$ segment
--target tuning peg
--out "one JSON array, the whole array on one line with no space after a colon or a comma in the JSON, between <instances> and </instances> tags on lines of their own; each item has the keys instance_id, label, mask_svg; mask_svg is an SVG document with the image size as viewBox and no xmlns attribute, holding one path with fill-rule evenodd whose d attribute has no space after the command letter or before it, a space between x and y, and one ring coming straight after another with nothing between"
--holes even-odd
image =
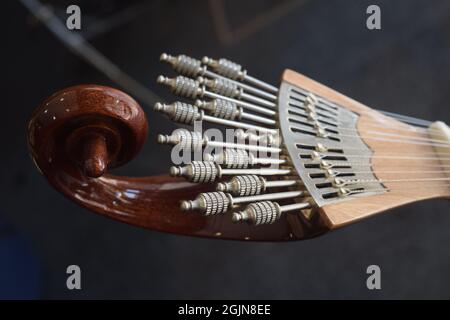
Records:
<instances>
[{"instance_id":1,"label":"tuning peg","mask_svg":"<svg viewBox=\"0 0 450 320\"><path fill-rule=\"evenodd\" d=\"M215 154L207 154L205 160L212 161L221 165L227 168L244 169L254 165L259 165L282 164L286 161L282 159L260 158L255 157L253 153L248 153L247 151L240 149L225 149L223 152Z\"/></svg>"},{"instance_id":2,"label":"tuning peg","mask_svg":"<svg viewBox=\"0 0 450 320\"><path fill-rule=\"evenodd\" d=\"M266 168L244 169L224 169L219 165L212 161L193 161L184 166L172 166L169 173L173 176L182 176L191 182L204 183L214 182L215 180L223 175L232 175L253 174L266 176L269 175L287 175L291 173L291 169L274 169Z\"/></svg>"},{"instance_id":3,"label":"tuning peg","mask_svg":"<svg viewBox=\"0 0 450 320\"><path fill-rule=\"evenodd\" d=\"M226 79L222 78L209 79L202 77L198 77L197 80L201 85L204 85L212 91L219 94L233 98L240 98L243 92L243 89L238 87L237 84Z\"/></svg>"},{"instance_id":4,"label":"tuning peg","mask_svg":"<svg viewBox=\"0 0 450 320\"><path fill-rule=\"evenodd\" d=\"M184 166L171 166L170 171L171 176L181 176L187 178L190 182L199 183L210 183L215 181L218 176L219 178L221 174L220 169L222 168L211 161L193 161L188 164Z\"/></svg>"},{"instance_id":5,"label":"tuning peg","mask_svg":"<svg viewBox=\"0 0 450 320\"><path fill-rule=\"evenodd\" d=\"M202 63L212 68L216 72L221 75L229 78L235 80L246 81L256 86L264 89L270 92L274 93L278 93L278 89L275 87L262 81L248 75L246 70L243 70L241 65L226 59L222 58L218 60L212 59L205 56L202 60Z\"/></svg>"},{"instance_id":6,"label":"tuning peg","mask_svg":"<svg viewBox=\"0 0 450 320\"><path fill-rule=\"evenodd\" d=\"M206 138L208 137L202 137L201 133L192 131L185 129L180 128L175 130L171 135L158 135L158 143L162 144L166 144L177 145L178 143L182 143L183 150L188 151L193 151L198 150L204 146L216 147L234 149L241 149L250 151L261 152L279 153L282 151L280 148L272 147L268 147L256 145L248 144L242 144L230 143L218 141L211 141Z\"/></svg>"},{"instance_id":7,"label":"tuning peg","mask_svg":"<svg viewBox=\"0 0 450 320\"><path fill-rule=\"evenodd\" d=\"M199 75L203 75L206 71L206 66L201 66L201 61L185 55L172 56L163 52L160 57L160 61L166 62L170 64L173 68L176 71L187 76L194 77Z\"/></svg>"},{"instance_id":8,"label":"tuning peg","mask_svg":"<svg viewBox=\"0 0 450 320\"><path fill-rule=\"evenodd\" d=\"M202 193L194 200L182 202L180 208L184 211L193 210L205 215L219 214L227 212L233 205L258 201L264 201L284 199L290 199L302 196L304 193L301 191L295 191L272 193L259 195L240 197L233 198L232 194L228 194L218 191L220 192L214 192Z\"/></svg>"},{"instance_id":9,"label":"tuning peg","mask_svg":"<svg viewBox=\"0 0 450 320\"><path fill-rule=\"evenodd\" d=\"M242 70L242 66L229 60L222 58L218 60L213 59L206 56L202 58L202 63L210 67L219 74L230 78L236 80L244 80L247 73L247 70Z\"/></svg>"},{"instance_id":10,"label":"tuning peg","mask_svg":"<svg viewBox=\"0 0 450 320\"><path fill-rule=\"evenodd\" d=\"M184 128L180 128L173 131L171 135L167 135L159 134L157 140L158 143L163 144L180 145L181 149L187 152L194 152L202 150L202 148L205 142L201 133L196 131L190 131Z\"/></svg>"},{"instance_id":11,"label":"tuning peg","mask_svg":"<svg viewBox=\"0 0 450 320\"><path fill-rule=\"evenodd\" d=\"M201 121L203 117L203 112L196 107L190 104L180 102L176 102L171 104L163 104L158 102L154 106L154 110L161 112L167 115L171 120L179 123L193 125L195 121Z\"/></svg>"},{"instance_id":12,"label":"tuning peg","mask_svg":"<svg viewBox=\"0 0 450 320\"><path fill-rule=\"evenodd\" d=\"M240 176L235 176L228 182L221 182L217 184L216 190L219 191L230 193L235 196L248 196L261 194L263 192L267 189L277 187L279 188L284 187L289 187L294 186L300 184L300 180L278 180L268 181L263 177L255 175L238 175Z\"/></svg>"},{"instance_id":13,"label":"tuning peg","mask_svg":"<svg viewBox=\"0 0 450 320\"><path fill-rule=\"evenodd\" d=\"M218 164L222 165L227 168L237 168L241 169L248 168L250 164L251 158L253 158L253 155L248 153L244 150L226 149L222 152L217 154L207 154L205 160L213 161Z\"/></svg>"},{"instance_id":14,"label":"tuning peg","mask_svg":"<svg viewBox=\"0 0 450 320\"><path fill-rule=\"evenodd\" d=\"M278 203L270 201L264 201L260 202L257 202L249 204L246 209L242 211L233 213L232 220L234 222L240 222L245 221L251 224L255 225L268 224L272 224L280 218L282 213L295 210L301 210L306 209L312 206L308 203L297 203L289 205L284 206L280 206Z\"/></svg>"},{"instance_id":15,"label":"tuning peg","mask_svg":"<svg viewBox=\"0 0 450 320\"><path fill-rule=\"evenodd\" d=\"M247 196L260 194L262 192L266 189L266 181L263 177L255 175L242 175L240 176L235 176L228 182L222 182L217 184L217 191L226 192L236 196Z\"/></svg>"},{"instance_id":16,"label":"tuning peg","mask_svg":"<svg viewBox=\"0 0 450 320\"><path fill-rule=\"evenodd\" d=\"M157 79L157 84L163 84L169 87L171 91L175 94L185 97L192 98L194 99L198 97L202 97L204 95L204 91L199 82L193 79L186 77L182 76L178 76L174 78L170 78L160 75Z\"/></svg>"},{"instance_id":17,"label":"tuning peg","mask_svg":"<svg viewBox=\"0 0 450 320\"><path fill-rule=\"evenodd\" d=\"M218 214L226 212L232 204L232 199L230 195L222 192L211 192L207 193L202 193L194 200L182 201L180 208L183 211L189 211L194 210L200 212L206 216Z\"/></svg>"},{"instance_id":18,"label":"tuning peg","mask_svg":"<svg viewBox=\"0 0 450 320\"><path fill-rule=\"evenodd\" d=\"M265 117L252 114L243 111L243 107L238 107L236 103L229 101L221 99L214 99L210 101L196 100L195 104L196 106L205 110L212 116L228 120L237 120L244 119L260 123L265 125L274 126L276 125L276 121Z\"/></svg>"},{"instance_id":19,"label":"tuning peg","mask_svg":"<svg viewBox=\"0 0 450 320\"><path fill-rule=\"evenodd\" d=\"M215 117L230 120L240 119L242 114L242 108L238 107L235 103L221 99L214 99L210 101L195 100L195 106L203 109L208 111L208 113Z\"/></svg>"}]
</instances>

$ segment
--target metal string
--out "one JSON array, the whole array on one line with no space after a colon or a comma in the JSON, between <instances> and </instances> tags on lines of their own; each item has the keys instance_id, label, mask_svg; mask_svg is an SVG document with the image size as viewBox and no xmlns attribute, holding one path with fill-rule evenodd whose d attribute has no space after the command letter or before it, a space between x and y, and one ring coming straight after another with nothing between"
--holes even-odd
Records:
<instances>
[{"instance_id":1,"label":"metal string","mask_svg":"<svg viewBox=\"0 0 450 320\"><path fill-rule=\"evenodd\" d=\"M375 189L366 189L362 190L358 189L353 189L349 190L349 192L348 196L350 196L354 194L378 192L388 192L392 191L389 189L385 189L377 188ZM424 186L420 186L422 185L416 186L402 186L402 190L407 189L413 189L417 190L424 189L437 188L450 187L450 184L436 184L438 185Z\"/></svg>"},{"instance_id":2,"label":"metal string","mask_svg":"<svg viewBox=\"0 0 450 320\"><path fill-rule=\"evenodd\" d=\"M390 173L393 174L412 174L410 173L419 174L442 174L440 173L450 174L450 171L444 171L438 170L440 171L376 171L376 174ZM347 173L361 174L366 174L375 173L372 171L353 171ZM337 174L342 173L346 173L348 172L341 172L337 171Z\"/></svg>"},{"instance_id":3,"label":"metal string","mask_svg":"<svg viewBox=\"0 0 450 320\"><path fill-rule=\"evenodd\" d=\"M353 129L345 127L339 127L335 128L327 126L328 127L322 127L325 129L329 129L334 131L337 130L342 130L355 132L362 133L360 134L365 133L379 135L389 136L393 137L406 138L416 140L435 142L439 143L448 144L448 140L427 138L423 136L418 137L416 136L406 136L388 132L370 131L362 131L364 130L358 131L357 129ZM445 137L446 136L442 134L441 136Z\"/></svg>"},{"instance_id":4,"label":"metal string","mask_svg":"<svg viewBox=\"0 0 450 320\"><path fill-rule=\"evenodd\" d=\"M398 139L387 139L376 137L367 136L361 135L362 136L352 135L341 134L337 137L341 136L348 137L354 137L363 139L367 139L381 141L392 143L398 143L416 145L434 146L435 147L450 148L450 143L443 144L437 143L431 143L425 142L404 140Z\"/></svg>"},{"instance_id":5,"label":"metal string","mask_svg":"<svg viewBox=\"0 0 450 320\"><path fill-rule=\"evenodd\" d=\"M336 134L332 134L328 136L330 136L337 139L341 136L344 137L350 137L357 138L374 140L387 142L392 143L399 143L415 145L422 145L439 147L446 148L450 148L450 143L444 143L446 144L438 143L432 143L416 141L412 141L405 139L388 139L384 138L359 135ZM296 126L292 126L292 128L295 128L299 130L305 130L302 128L300 128Z\"/></svg>"},{"instance_id":6,"label":"metal string","mask_svg":"<svg viewBox=\"0 0 450 320\"><path fill-rule=\"evenodd\" d=\"M352 155L342 154L342 157L363 158L371 158L386 159L396 159L415 160L422 160L443 161L450 161L450 158L432 157L420 157L400 156L389 156L377 155L376 153L373 155ZM326 157L332 155L322 155L321 158L327 161Z\"/></svg>"},{"instance_id":7,"label":"metal string","mask_svg":"<svg viewBox=\"0 0 450 320\"><path fill-rule=\"evenodd\" d=\"M388 117L396 119L402 122L405 121L405 122L414 123L421 126L428 126L433 122L426 120L417 118L396 113L384 111L382 110L375 110L377 111ZM330 102L327 100L317 97L316 97L322 105L322 108L332 114L336 112L334 104ZM291 89L291 94L305 99L308 95L297 91L292 91ZM373 118L372 114L368 113L365 114ZM323 108L326 107L328 108Z\"/></svg>"},{"instance_id":8,"label":"metal string","mask_svg":"<svg viewBox=\"0 0 450 320\"><path fill-rule=\"evenodd\" d=\"M405 118L410 119L408 123L414 122L412 119L415 119L415 124L416 123L424 126L426 122L428 127L432 122L429 121L401 115L383 111L379 111L386 116L403 122ZM420 129L424 131L436 131L439 135L440 131L432 128L428 128L428 129L416 127L411 127L411 129L405 129L407 128L400 129L403 131L412 131L417 132L417 129ZM378 124L382 124L384 119L374 118L372 114L366 113L365 114L376 121L366 121L366 122ZM376 126L383 129L389 128L393 128L396 130L400 130L396 128L394 124L390 124L382 126ZM290 105L297 107L304 110L303 106L291 102ZM335 111L327 109L323 111L330 113L329 114L334 116ZM325 117L319 115L318 118L322 119L321 120L330 122L330 120ZM338 125L341 123L335 123ZM345 128L344 126L340 128ZM446 136L441 134L440 134L442 136Z\"/></svg>"},{"instance_id":9,"label":"metal string","mask_svg":"<svg viewBox=\"0 0 450 320\"><path fill-rule=\"evenodd\" d=\"M432 128L427 128L427 129L409 126L408 128L397 128L394 124L382 125L373 125L376 124L381 124L383 123L380 118L378 121L365 121L365 125L375 128L382 129L391 129L396 131L413 132L419 134L423 134L425 135L430 132L435 132L436 135L445 137L445 135L439 130ZM336 127L323 127L328 128L334 130L340 129L345 130L358 131L353 127L349 127L340 122L335 122L325 117L318 115L317 119L326 122L336 125ZM301 113L297 111L291 111L294 117L290 116L295 120L294 116L302 116L307 117L307 114ZM301 122L308 123L306 119L296 119ZM418 131L419 128L422 131Z\"/></svg>"},{"instance_id":10,"label":"metal string","mask_svg":"<svg viewBox=\"0 0 450 320\"><path fill-rule=\"evenodd\" d=\"M400 179L345 179L344 178L343 183L347 184L368 183L398 183L419 182L424 182L445 181L450 181L450 178L446 177L448 178L422 178Z\"/></svg>"},{"instance_id":11,"label":"metal string","mask_svg":"<svg viewBox=\"0 0 450 320\"><path fill-rule=\"evenodd\" d=\"M332 168L338 166L365 166L372 167L372 165L371 164L354 162L326 160L326 162L330 164ZM424 165L420 164L416 167L423 168L450 168L450 164L448 165L443 164L441 165ZM401 167L401 168L405 166L405 163L394 166L389 166L392 167ZM409 163L408 166L410 167L414 167L414 162L413 164Z\"/></svg>"}]
</instances>

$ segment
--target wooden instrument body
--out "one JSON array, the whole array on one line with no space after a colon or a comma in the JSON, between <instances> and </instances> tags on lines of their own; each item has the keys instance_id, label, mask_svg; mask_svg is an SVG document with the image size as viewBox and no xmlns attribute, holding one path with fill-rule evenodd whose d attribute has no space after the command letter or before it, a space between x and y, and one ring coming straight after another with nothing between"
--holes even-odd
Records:
<instances>
[{"instance_id":1,"label":"wooden instrument body","mask_svg":"<svg viewBox=\"0 0 450 320\"><path fill-rule=\"evenodd\" d=\"M208 191L212 186L192 184L169 176L158 176L135 178L104 174L100 166L93 169L88 164L92 158L105 163L108 168L114 168L132 159L144 143L147 133L147 123L143 111L131 97L111 88L92 85L85 85L68 88L55 94L45 101L34 113L28 127L28 138L31 155L37 166L53 187L75 202L95 212L123 222L153 230L185 235L226 239L260 241L280 241L305 239L320 235L330 230L383 211L408 203L426 199L449 196L450 190L402 189L394 185L388 185L392 192L352 200L315 209L307 217L301 212L285 214L273 224L258 226L231 223L230 213L208 217L181 212L178 205L181 200L194 198L198 193ZM374 117L389 122L398 128L408 126L383 115L308 78L287 69L281 79L323 96L361 115L358 130L364 131L367 122ZM365 141L375 152L389 147L375 141ZM409 153L434 152L430 146L415 146ZM383 162L374 160L374 171L383 171ZM105 140L106 151L97 142ZM394 146L399 151L402 146Z\"/></svg>"}]
</instances>

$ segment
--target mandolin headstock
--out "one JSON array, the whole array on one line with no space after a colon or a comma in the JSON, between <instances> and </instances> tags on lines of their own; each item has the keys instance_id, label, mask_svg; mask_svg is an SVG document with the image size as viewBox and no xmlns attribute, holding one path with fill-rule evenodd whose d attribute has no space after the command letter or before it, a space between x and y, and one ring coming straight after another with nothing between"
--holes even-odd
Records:
<instances>
[{"instance_id":1,"label":"mandolin headstock","mask_svg":"<svg viewBox=\"0 0 450 320\"><path fill-rule=\"evenodd\" d=\"M173 145L171 176L135 178L113 176L105 173L109 169L131 160L143 144L147 133L147 124L143 111L131 97L112 88L90 85L74 87L58 92L41 105L30 120L28 136L31 153L36 164L53 186L78 203L94 211L118 220L151 229L181 234L229 239L269 241L295 240L313 237L363 218L415 201L450 196L450 181L448 173L450 149L448 127L439 123L423 128L407 124L406 118L394 118L372 109L304 76L289 70L284 71L278 88L253 77L239 65L228 60L205 58L198 60L182 55L175 57L163 53L161 60L170 64L180 75L172 78L161 76L156 80L184 99L166 104L157 102L154 109L167 115L171 120L191 128L180 128L171 133L158 135L158 143ZM202 129L204 123L212 124L214 131Z\"/></svg>"}]
</instances>

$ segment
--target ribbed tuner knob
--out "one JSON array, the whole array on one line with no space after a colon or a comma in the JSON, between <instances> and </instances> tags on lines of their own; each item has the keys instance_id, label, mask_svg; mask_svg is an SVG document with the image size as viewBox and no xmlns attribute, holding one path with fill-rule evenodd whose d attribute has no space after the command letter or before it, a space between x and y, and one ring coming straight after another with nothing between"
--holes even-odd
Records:
<instances>
[{"instance_id":1,"label":"ribbed tuner knob","mask_svg":"<svg viewBox=\"0 0 450 320\"><path fill-rule=\"evenodd\" d=\"M203 96L204 92L203 88L201 87L199 82L193 79L186 77L182 76L178 76L175 78L169 78L161 75L157 78L157 82L168 86L174 94L181 96L195 99L195 98Z\"/></svg>"},{"instance_id":2,"label":"ribbed tuner knob","mask_svg":"<svg viewBox=\"0 0 450 320\"><path fill-rule=\"evenodd\" d=\"M245 210L239 212L235 212L232 217L233 222L247 221L248 222L255 225L267 224L271 224L280 218L281 214L281 209L278 203L270 201L264 201L260 202L250 203Z\"/></svg>"},{"instance_id":3,"label":"ribbed tuner knob","mask_svg":"<svg viewBox=\"0 0 450 320\"><path fill-rule=\"evenodd\" d=\"M240 149L225 149L224 152L217 154L212 154L205 155L207 159L205 160L213 161L227 168L239 169L243 169L248 168L250 163L251 163L252 159L251 155L248 154L247 151Z\"/></svg>"},{"instance_id":4,"label":"ribbed tuner knob","mask_svg":"<svg viewBox=\"0 0 450 320\"><path fill-rule=\"evenodd\" d=\"M240 108L234 103L226 100L220 99L213 99L215 100L208 101L196 100L195 104L197 107L208 111L209 114L215 117L230 120L240 119L242 112L242 108Z\"/></svg>"},{"instance_id":5,"label":"ribbed tuner knob","mask_svg":"<svg viewBox=\"0 0 450 320\"><path fill-rule=\"evenodd\" d=\"M214 92L221 95L233 98L239 98L243 92L242 88L239 88L236 83L235 83L223 78L207 79L209 78L198 77L197 80L200 84L205 85Z\"/></svg>"},{"instance_id":6,"label":"ribbed tuner knob","mask_svg":"<svg viewBox=\"0 0 450 320\"><path fill-rule=\"evenodd\" d=\"M217 184L217 190L220 191L230 193L235 196L249 196L261 194L265 189L265 184L266 180L262 177L255 175L243 175L239 176L235 176L228 182L222 182Z\"/></svg>"},{"instance_id":7,"label":"ribbed tuner knob","mask_svg":"<svg viewBox=\"0 0 450 320\"><path fill-rule=\"evenodd\" d=\"M162 134L158 135L158 143L162 144L166 144L179 145L183 150L187 152L196 151L201 151L204 141L201 133L196 131L190 131L186 129L180 128L173 131L171 135L164 135Z\"/></svg>"},{"instance_id":8,"label":"ribbed tuner knob","mask_svg":"<svg viewBox=\"0 0 450 320\"><path fill-rule=\"evenodd\" d=\"M201 65L201 61L185 55L172 56L168 54L164 53L160 55L160 60L169 63L173 68L173 69L181 74L191 77L193 77L204 74L206 67Z\"/></svg>"},{"instance_id":9,"label":"ribbed tuner knob","mask_svg":"<svg viewBox=\"0 0 450 320\"><path fill-rule=\"evenodd\" d=\"M232 203L231 197L222 192L210 192L208 193L201 193L195 200L191 201L183 201L181 204L181 210L186 211L194 210L199 212L206 216L219 214L227 212Z\"/></svg>"},{"instance_id":10,"label":"ribbed tuner knob","mask_svg":"<svg viewBox=\"0 0 450 320\"><path fill-rule=\"evenodd\" d=\"M242 66L238 64L226 59L222 58L218 60L215 60L207 57L203 57L202 63L210 67L219 74L232 79L237 80L243 80L247 74L246 70L242 70Z\"/></svg>"},{"instance_id":11,"label":"ribbed tuner knob","mask_svg":"<svg viewBox=\"0 0 450 320\"><path fill-rule=\"evenodd\" d=\"M198 107L185 103L181 102L177 102L170 104L164 104L157 102L154 107L154 110L161 112L167 115L172 121L177 122L183 124L193 125L195 121L201 121L203 114L201 110L198 110Z\"/></svg>"},{"instance_id":12,"label":"ribbed tuner knob","mask_svg":"<svg viewBox=\"0 0 450 320\"><path fill-rule=\"evenodd\" d=\"M188 180L192 182L199 183L208 183L215 182L216 178L220 176L220 167L213 162L209 161L193 161L185 166L172 166L170 169L170 174L173 176L183 176Z\"/></svg>"}]
</instances>

